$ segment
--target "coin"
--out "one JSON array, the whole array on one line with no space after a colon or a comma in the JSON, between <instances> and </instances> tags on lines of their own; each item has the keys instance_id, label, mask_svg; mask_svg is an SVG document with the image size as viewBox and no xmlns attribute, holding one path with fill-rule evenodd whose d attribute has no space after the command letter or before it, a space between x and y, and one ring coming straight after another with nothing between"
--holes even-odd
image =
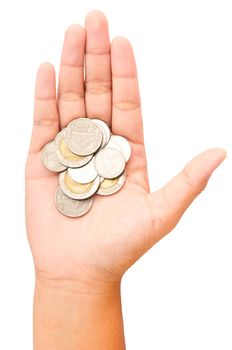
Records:
<instances>
[{"instance_id":1,"label":"coin","mask_svg":"<svg viewBox=\"0 0 232 350\"><path fill-rule=\"evenodd\" d=\"M68 173L71 178L76 182L84 184L88 183L92 181L96 178L98 174L95 168L94 163L94 159L92 159L92 160L85 165L85 166L77 168L68 168Z\"/></svg>"},{"instance_id":2,"label":"coin","mask_svg":"<svg viewBox=\"0 0 232 350\"><path fill-rule=\"evenodd\" d=\"M105 178L114 178L120 175L123 171L125 167L125 159L123 155L119 150L112 148L107 148L107 147L102 149L95 155L94 160L95 167L99 175L103 176Z\"/></svg>"},{"instance_id":3,"label":"coin","mask_svg":"<svg viewBox=\"0 0 232 350\"><path fill-rule=\"evenodd\" d=\"M110 139L111 134L110 130L108 126L104 121L97 119L92 119L92 121L93 121L101 128L103 136L102 142L100 148L100 149L105 147L109 141Z\"/></svg>"},{"instance_id":4,"label":"coin","mask_svg":"<svg viewBox=\"0 0 232 350\"><path fill-rule=\"evenodd\" d=\"M131 148L130 144L127 140L127 139L121 136L117 135L112 135L110 141L111 143L116 144L121 148L119 149L123 152L124 158L125 156L126 161L128 161L131 155Z\"/></svg>"},{"instance_id":5,"label":"coin","mask_svg":"<svg viewBox=\"0 0 232 350\"><path fill-rule=\"evenodd\" d=\"M87 184L82 184L74 181L69 175L67 171L59 174L59 183L62 190L67 196L71 198L80 200L88 198L92 196L98 189L100 182L100 177L98 176L97 175L96 179L91 182Z\"/></svg>"},{"instance_id":6,"label":"coin","mask_svg":"<svg viewBox=\"0 0 232 350\"><path fill-rule=\"evenodd\" d=\"M90 161L93 155L83 156L78 155L69 150L69 149L66 144L64 138L65 133L65 129L62 129L57 135L54 141L54 145L56 154L60 162L65 165L69 167L80 167L84 165Z\"/></svg>"},{"instance_id":7,"label":"coin","mask_svg":"<svg viewBox=\"0 0 232 350\"><path fill-rule=\"evenodd\" d=\"M100 182L101 184L104 180L104 177L100 176Z\"/></svg>"},{"instance_id":8,"label":"coin","mask_svg":"<svg viewBox=\"0 0 232 350\"><path fill-rule=\"evenodd\" d=\"M111 137L108 143L105 147L106 148L114 148L122 152L122 150L120 146L118 145L120 144L118 144L112 140L112 136L114 135L111 135Z\"/></svg>"},{"instance_id":9,"label":"coin","mask_svg":"<svg viewBox=\"0 0 232 350\"><path fill-rule=\"evenodd\" d=\"M111 135L111 131L106 123L98 119L79 118L74 120L64 129L57 134L55 140L48 143L42 150L41 157L43 163L50 171L60 172L59 179L59 188L56 193L55 200L58 210L65 215L72 217L77 217L86 213L91 207L94 193L105 196L113 194L120 190L125 182L126 176L125 165L131 154L131 149L130 144L124 137L117 135Z\"/></svg>"},{"instance_id":10,"label":"coin","mask_svg":"<svg viewBox=\"0 0 232 350\"><path fill-rule=\"evenodd\" d=\"M72 217L78 217L83 215L88 212L91 207L93 202L93 198L91 197L87 199L81 200L75 200L71 198L64 194L61 188L59 187L56 192L55 198L55 202L56 206L61 213L67 216Z\"/></svg>"},{"instance_id":11,"label":"coin","mask_svg":"<svg viewBox=\"0 0 232 350\"><path fill-rule=\"evenodd\" d=\"M54 149L54 141L51 141L44 146L41 153L41 158L42 162L47 169L54 172L59 172L64 171L67 167L64 165L60 163L59 159L58 159Z\"/></svg>"},{"instance_id":12,"label":"coin","mask_svg":"<svg viewBox=\"0 0 232 350\"><path fill-rule=\"evenodd\" d=\"M121 189L125 182L126 174L125 169L122 174L118 177L111 179L104 179L101 183L97 192L96 193L100 195L109 195L113 194L117 192Z\"/></svg>"},{"instance_id":13,"label":"coin","mask_svg":"<svg viewBox=\"0 0 232 350\"><path fill-rule=\"evenodd\" d=\"M94 123L91 119L87 118L78 118L69 123L66 129L65 134L65 142L69 149L74 153L83 156L89 155L95 152L101 146L103 136L100 127Z\"/></svg>"}]
</instances>

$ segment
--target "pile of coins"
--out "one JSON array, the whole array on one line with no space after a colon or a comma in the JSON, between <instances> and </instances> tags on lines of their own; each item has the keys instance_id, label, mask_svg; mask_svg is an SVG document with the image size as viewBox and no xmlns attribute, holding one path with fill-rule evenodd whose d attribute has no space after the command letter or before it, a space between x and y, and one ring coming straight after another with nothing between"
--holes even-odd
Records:
<instances>
[{"instance_id":1,"label":"pile of coins","mask_svg":"<svg viewBox=\"0 0 232 350\"><path fill-rule=\"evenodd\" d=\"M99 119L79 118L69 123L67 127L63 129L59 132L54 140L46 144L43 149L41 155L42 162L47 169L54 172L59 172L59 187L56 192L55 199L56 206L60 212L69 217L76 217L86 214L91 207L93 202L93 195L97 194L105 196L113 194L120 190L124 184L126 176L125 165L129 159L131 154L131 148L129 143L124 137L117 135L113 135L106 123Z\"/></svg>"}]
</instances>

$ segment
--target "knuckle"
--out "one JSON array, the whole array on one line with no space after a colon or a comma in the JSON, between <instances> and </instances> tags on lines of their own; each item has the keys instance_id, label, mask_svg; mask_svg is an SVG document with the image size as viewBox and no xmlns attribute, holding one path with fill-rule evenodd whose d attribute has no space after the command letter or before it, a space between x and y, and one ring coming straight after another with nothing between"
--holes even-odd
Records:
<instances>
[{"instance_id":1,"label":"knuckle","mask_svg":"<svg viewBox=\"0 0 232 350\"><path fill-rule=\"evenodd\" d=\"M93 80L87 80L85 85L87 94L88 93L95 94L105 94L110 93L112 88L112 84L111 80L107 80L95 79Z\"/></svg>"},{"instance_id":2,"label":"knuckle","mask_svg":"<svg viewBox=\"0 0 232 350\"><path fill-rule=\"evenodd\" d=\"M182 175L182 179L185 183L191 190L197 194L203 191L206 186L206 183L204 182L198 182L194 181L190 174L189 173L187 169L188 168L184 168L181 174Z\"/></svg>"},{"instance_id":3,"label":"knuckle","mask_svg":"<svg viewBox=\"0 0 232 350\"><path fill-rule=\"evenodd\" d=\"M70 90L71 91L59 91L58 94L58 100L61 101L69 101L67 102L74 101L78 101L83 100L84 96L85 95L81 92L74 91Z\"/></svg>"},{"instance_id":4,"label":"knuckle","mask_svg":"<svg viewBox=\"0 0 232 350\"><path fill-rule=\"evenodd\" d=\"M113 103L113 107L118 110L123 111L132 111L138 109L140 109L141 105L140 101L126 100L121 100L117 101L114 101Z\"/></svg>"},{"instance_id":5,"label":"knuckle","mask_svg":"<svg viewBox=\"0 0 232 350\"><path fill-rule=\"evenodd\" d=\"M54 125L57 124L58 121L56 117L42 117L38 118L38 117L34 119L34 126L39 127L49 127Z\"/></svg>"},{"instance_id":6,"label":"knuckle","mask_svg":"<svg viewBox=\"0 0 232 350\"><path fill-rule=\"evenodd\" d=\"M87 51L86 50L86 55L93 55L102 56L106 56L110 54L110 51L109 50L104 48L92 47L92 48Z\"/></svg>"}]
</instances>

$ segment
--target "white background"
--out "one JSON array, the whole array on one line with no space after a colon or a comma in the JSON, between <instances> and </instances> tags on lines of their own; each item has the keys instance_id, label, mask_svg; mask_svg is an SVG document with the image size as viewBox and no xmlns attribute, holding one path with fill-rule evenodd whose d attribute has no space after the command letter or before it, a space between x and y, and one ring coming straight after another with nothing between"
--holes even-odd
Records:
<instances>
[{"instance_id":1,"label":"white background","mask_svg":"<svg viewBox=\"0 0 232 350\"><path fill-rule=\"evenodd\" d=\"M0 349L32 349L32 301L34 277L32 260L26 238L24 219L24 166L32 121L35 70L41 61L52 61L58 69L64 29L71 23L83 23L85 14L90 9L97 8L105 12L109 20L112 37L120 35L127 36L133 44L138 64L151 188L156 189L182 168L189 159L202 150L215 146L224 147L228 153L228 158L213 176L206 191L200 196L184 216L182 221L172 233L147 253L125 276L122 290L127 350L196 350L215 349L232 350L232 290L231 275L232 265L231 182L232 178L231 161L232 70L232 9L230 0L203 0L111 1L71 0L53 1L45 0L35 1L31 0L1 2L0 17L0 107L1 129L0 145L1 155L1 183L0 286L0 318L1 326Z\"/></svg>"}]
</instances>

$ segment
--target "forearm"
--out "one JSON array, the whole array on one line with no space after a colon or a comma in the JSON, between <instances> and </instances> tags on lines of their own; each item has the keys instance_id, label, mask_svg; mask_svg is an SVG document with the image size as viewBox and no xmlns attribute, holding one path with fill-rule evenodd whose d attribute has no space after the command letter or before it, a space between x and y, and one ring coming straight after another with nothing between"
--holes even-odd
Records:
<instances>
[{"instance_id":1,"label":"forearm","mask_svg":"<svg viewBox=\"0 0 232 350\"><path fill-rule=\"evenodd\" d=\"M96 350L124 350L125 348L121 307L120 290L120 283L95 290L92 288L86 290L81 287L75 282L54 282L42 280L37 278L36 283L34 301L34 349L37 350Z\"/></svg>"}]
</instances>

